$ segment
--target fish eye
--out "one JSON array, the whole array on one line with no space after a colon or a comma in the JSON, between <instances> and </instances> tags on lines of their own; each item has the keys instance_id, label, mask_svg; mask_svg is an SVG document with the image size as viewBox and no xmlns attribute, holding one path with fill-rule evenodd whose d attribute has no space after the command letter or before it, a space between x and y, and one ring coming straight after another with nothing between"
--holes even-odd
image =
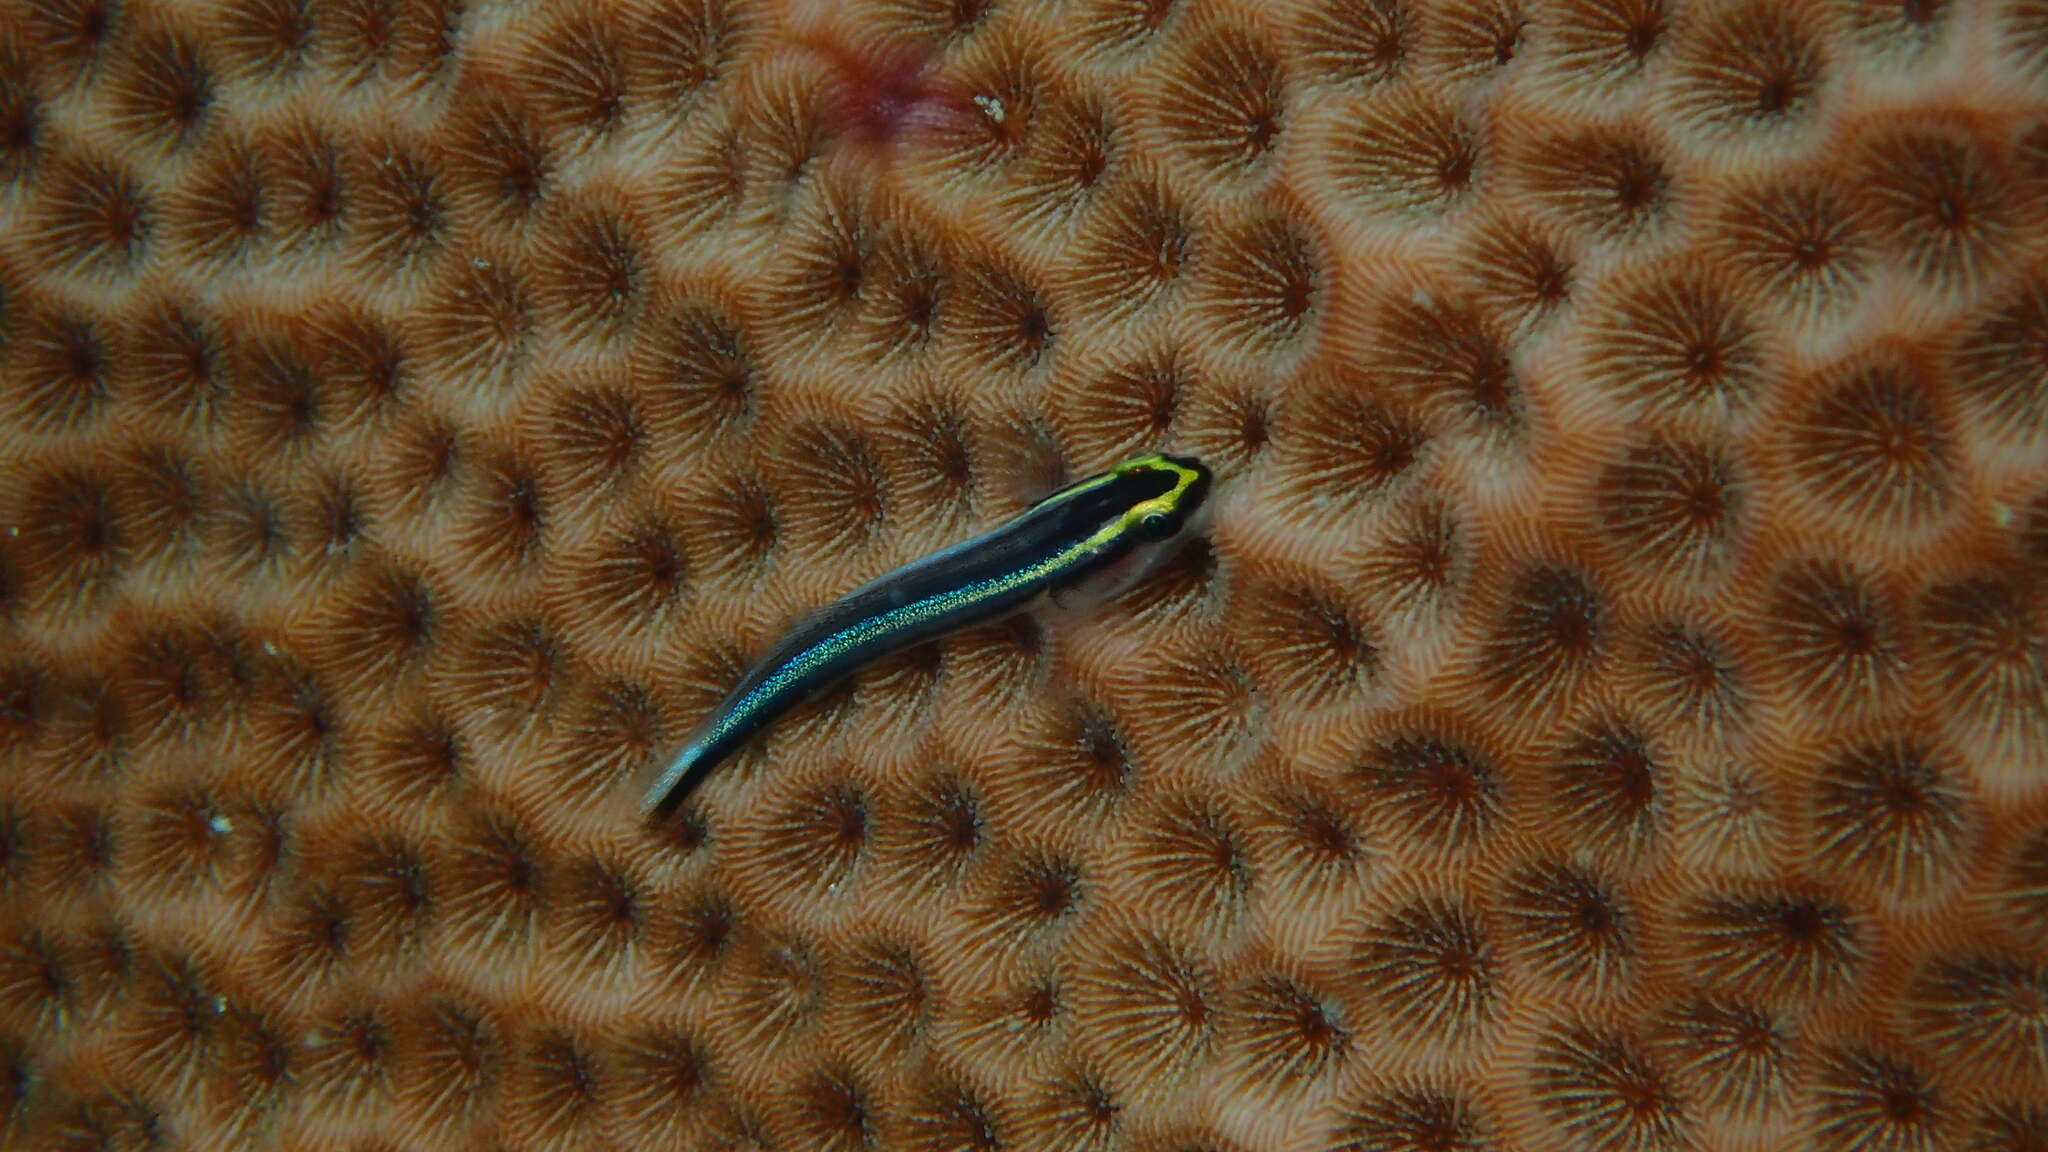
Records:
<instances>
[{"instance_id":1,"label":"fish eye","mask_svg":"<svg viewBox=\"0 0 2048 1152\"><path fill-rule=\"evenodd\" d=\"M1173 535L1175 528L1174 519L1168 512L1154 511L1141 516L1135 524L1135 532L1141 538L1154 541L1164 540Z\"/></svg>"}]
</instances>

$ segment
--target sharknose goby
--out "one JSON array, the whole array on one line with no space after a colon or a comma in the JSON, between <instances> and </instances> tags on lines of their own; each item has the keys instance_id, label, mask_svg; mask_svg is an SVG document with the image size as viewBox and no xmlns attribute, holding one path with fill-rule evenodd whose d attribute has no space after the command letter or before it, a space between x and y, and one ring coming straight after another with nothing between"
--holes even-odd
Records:
<instances>
[{"instance_id":1,"label":"sharknose goby","mask_svg":"<svg viewBox=\"0 0 2048 1152\"><path fill-rule=\"evenodd\" d=\"M655 777L640 803L643 813L657 817L672 811L717 766L800 701L870 662L954 630L1027 608L1045 596L1066 607L1114 594L1134 583L1195 531L1212 481L1208 469L1190 457L1156 454L1136 458L1052 493L1006 523L988 532L880 576L803 621L746 674L691 739Z\"/></svg>"}]
</instances>

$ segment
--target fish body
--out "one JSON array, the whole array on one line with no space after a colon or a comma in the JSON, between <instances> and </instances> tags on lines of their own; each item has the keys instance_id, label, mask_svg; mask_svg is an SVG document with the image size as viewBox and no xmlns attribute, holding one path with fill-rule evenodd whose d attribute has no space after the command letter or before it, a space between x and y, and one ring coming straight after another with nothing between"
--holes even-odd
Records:
<instances>
[{"instance_id":1,"label":"fish body","mask_svg":"<svg viewBox=\"0 0 2048 1152\"><path fill-rule=\"evenodd\" d=\"M1129 583L1187 536L1202 511L1211 481L1207 469L1192 459L1161 454L1139 457L1059 490L997 528L892 571L860 587L798 625L751 668L699 730L654 779L642 798L641 811L653 817L672 811L704 777L759 732L804 699L875 660L952 631L1021 610L1048 594L1064 602L1092 585Z\"/></svg>"}]
</instances>

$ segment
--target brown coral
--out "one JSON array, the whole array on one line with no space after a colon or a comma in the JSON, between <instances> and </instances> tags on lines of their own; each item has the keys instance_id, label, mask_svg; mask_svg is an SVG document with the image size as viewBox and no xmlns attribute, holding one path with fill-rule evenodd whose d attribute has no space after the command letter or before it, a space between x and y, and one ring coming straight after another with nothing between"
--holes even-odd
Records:
<instances>
[{"instance_id":1,"label":"brown coral","mask_svg":"<svg viewBox=\"0 0 2048 1152\"><path fill-rule=\"evenodd\" d=\"M2048 1138L2040 950L2048 940L2048 248L2048 21L2040 4L1593 0L999 1L628 0L492 6L449 0L0 0L0 1145L318 1148L611 1147L1322 1149L2033 1148ZM871 575L989 527L1074 476L1156 448L1197 453L1218 475L1202 537L1107 604L996 621L883 662L786 719L657 826L631 816L632 790L789 622Z\"/></svg>"}]
</instances>

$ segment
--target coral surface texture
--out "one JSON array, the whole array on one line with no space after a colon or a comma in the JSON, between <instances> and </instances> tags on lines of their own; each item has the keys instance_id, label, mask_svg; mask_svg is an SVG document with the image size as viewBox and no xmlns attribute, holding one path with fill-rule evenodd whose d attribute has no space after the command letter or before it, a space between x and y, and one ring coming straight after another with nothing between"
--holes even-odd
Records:
<instances>
[{"instance_id":1,"label":"coral surface texture","mask_svg":"<svg viewBox=\"0 0 2048 1152\"><path fill-rule=\"evenodd\" d=\"M0 1148L55 1150L1015 1152L2039 1152L2048 1146L2048 0L0 0ZM1216 472L1206 531L1130 592L993 622L885 659L783 719L661 822L635 811L644 783L778 634L859 582L1001 522L1061 483L1154 449L1199 456Z\"/></svg>"}]
</instances>

